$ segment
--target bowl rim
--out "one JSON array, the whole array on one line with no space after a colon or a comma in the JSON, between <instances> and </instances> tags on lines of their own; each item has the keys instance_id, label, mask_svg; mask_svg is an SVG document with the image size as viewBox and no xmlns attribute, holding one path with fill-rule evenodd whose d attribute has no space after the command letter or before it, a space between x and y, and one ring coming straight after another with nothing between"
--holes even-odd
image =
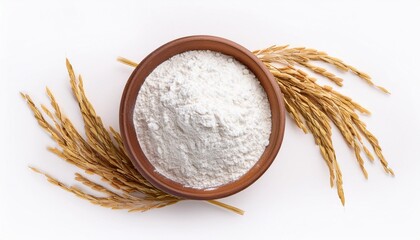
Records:
<instances>
[{"instance_id":1,"label":"bowl rim","mask_svg":"<svg viewBox=\"0 0 420 240\"><path fill-rule=\"evenodd\" d=\"M152 52L145 58L141 62L133 71L126 84L121 98L119 116L119 123L122 140L126 151L132 163L140 174L155 187L169 194L179 197L189 199L205 200L216 199L226 197L241 191L249 186L259 179L270 166L274 160L279 150L283 140L285 125L285 109L283 100L283 96L273 76L265 66L263 62L257 58L254 54L242 46L230 40L219 37L207 35L194 35L176 39L161 46ZM173 56L180 53L192 50L206 50L217 51L227 55L230 55L246 66L255 74L263 87L268 97L271 113L272 129L269 139L269 143L261 157L251 169L237 180L217 187L213 189L198 189L186 187L165 177L156 171L145 155L138 141L133 120L133 115L135 104L139 90L147 77L158 65Z\"/></svg>"}]
</instances>

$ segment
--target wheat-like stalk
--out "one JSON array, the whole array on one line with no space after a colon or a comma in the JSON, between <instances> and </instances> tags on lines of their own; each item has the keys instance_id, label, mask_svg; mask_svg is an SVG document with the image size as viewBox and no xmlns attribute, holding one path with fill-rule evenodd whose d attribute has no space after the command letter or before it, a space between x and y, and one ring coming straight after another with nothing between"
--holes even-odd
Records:
<instances>
[{"instance_id":1,"label":"wheat-like stalk","mask_svg":"<svg viewBox=\"0 0 420 240\"><path fill-rule=\"evenodd\" d=\"M71 65L67 59L66 64L68 70L72 92L78 104L83 119L85 138L79 132L72 123L62 112L54 96L47 87L46 91L52 108L51 110L44 105L37 107L29 95L20 93L27 103L39 125L48 133L58 146L49 148L50 151L69 163L74 165L83 170L87 174L95 174L101 177L101 180L112 187L105 186L88 179L80 173L75 173L75 180L95 191L106 196L98 197L74 186L69 186L49 175L31 166L32 170L45 176L48 181L74 194L95 204L114 209L126 209L130 211L145 211L150 209L164 207L185 200L166 193L156 188L140 175L132 164L125 151L120 134L112 128L107 129L86 96L81 76L76 77ZM242 210L215 200L206 201L239 214L244 214Z\"/></svg>"},{"instance_id":2,"label":"wheat-like stalk","mask_svg":"<svg viewBox=\"0 0 420 240\"><path fill-rule=\"evenodd\" d=\"M342 86L342 79L323 68L313 65L312 61L321 61L331 65L343 71L350 71L368 83L384 92L389 93L385 88L375 85L371 80L370 76L336 58L332 57L325 53L313 49L303 48L289 48L285 46L274 46L253 52L266 66L274 76L283 94L287 111L298 126L306 133L311 132L330 171L330 183L331 187L336 184L339 197L343 205L345 204L342 175L336 156L331 137L331 122L337 127L346 142L353 150L357 161L365 177L368 178L368 174L364 166L364 160L361 155L363 151L367 158L373 162L374 157L365 145L366 140L370 145L381 163L386 173L394 175L383 155L378 140L367 128L365 123L359 117L358 113L369 114L367 110L348 97L341 94L328 86L320 86L315 79L303 71L295 67L297 65L327 78L337 85Z\"/></svg>"}]
</instances>

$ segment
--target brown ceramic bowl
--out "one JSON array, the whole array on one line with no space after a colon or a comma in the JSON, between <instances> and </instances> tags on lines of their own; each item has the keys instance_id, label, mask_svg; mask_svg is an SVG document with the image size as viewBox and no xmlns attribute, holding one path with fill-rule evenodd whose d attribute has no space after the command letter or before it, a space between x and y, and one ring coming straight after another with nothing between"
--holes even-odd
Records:
<instances>
[{"instance_id":1,"label":"brown ceramic bowl","mask_svg":"<svg viewBox=\"0 0 420 240\"><path fill-rule=\"evenodd\" d=\"M156 187L167 193L184 198L191 199L200 199L205 200L221 198L234 194L246 188L258 179L268 168L276 157L283 139L285 123L285 110L281 92L273 76L266 68L262 62L247 49L229 40L212 36L189 36L172 41L160 47L146 57L135 69L131 75L125 87L122 97L120 107L120 129L125 147L134 165L144 178L145 178ZM185 187L180 184L169 179L158 173L145 156L137 139L135 128L133 122L133 112L137 96L140 89L147 76L160 64L176 54L191 50L210 50L219 52L233 57L245 65L256 75L267 94L270 105L272 116L272 131L269 139L269 143L260 159L249 171L236 181L217 187L211 190L202 190Z\"/></svg>"}]
</instances>

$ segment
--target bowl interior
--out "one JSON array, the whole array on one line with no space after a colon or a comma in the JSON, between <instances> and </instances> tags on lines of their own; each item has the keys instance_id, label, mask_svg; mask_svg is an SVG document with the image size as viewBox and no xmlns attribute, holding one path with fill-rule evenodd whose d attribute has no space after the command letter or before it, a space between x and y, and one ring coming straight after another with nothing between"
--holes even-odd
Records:
<instances>
[{"instance_id":1,"label":"bowl interior","mask_svg":"<svg viewBox=\"0 0 420 240\"><path fill-rule=\"evenodd\" d=\"M225 197L238 192L249 186L255 181L268 169L278 152L283 139L285 122L285 111L281 93L279 88L272 75L255 55L243 47L229 40L217 37L209 36L191 36L178 39L168 43L157 49L145 58L134 70L127 83L122 96L120 108L120 128L124 144L128 154L135 167L141 174L145 178L156 187L170 194L184 198L193 199L215 199ZM267 94L270 105L272 117L272 131L269 140L269 144L260 158L256 163L249 171L236 181L220 186L210 190L203 190L184 187L180 184L171 180L156 172L154 166L148 161L141 148L137 138L133 120L133 116L136 99L139 91L147 76L159 65L171 57L180 53L192 50L210 50L219 52L233 57L246 66L256 75Z\"/></svg>"}]
</instances>

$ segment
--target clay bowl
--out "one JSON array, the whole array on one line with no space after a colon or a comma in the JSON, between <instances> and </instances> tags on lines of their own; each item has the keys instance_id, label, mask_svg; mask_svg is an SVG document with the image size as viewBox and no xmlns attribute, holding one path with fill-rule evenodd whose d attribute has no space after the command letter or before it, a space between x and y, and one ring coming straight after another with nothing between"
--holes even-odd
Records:
<instances>
[{"instance_id":1,"label":"clay bowl","mask_svg":"<svg viewBox=\"0 0 420 240\"><path fill-rule=\"evenodd\" d=\"M167 193L183 198L190 199L198 199L205 200L222 198L236 193L246 188L258 179L269 167L275 158L280 148L283 139L285 123L285 110L281 92L273 76L266 68L262 62L247 49L229 40L212 36L189 36L172 41L160 47L146 57L135 69L131 75L125 87L120 104L120 129L125 148L134 165L143 177L156 187ZM157 66L171 57L180 53L191 50L210 50L219 52L233 57L245 65L256 75L267 94L270 105L272 116L272 131L269 140L269 144L260 159L250 170L239 179L235 181L215 188L211 190L203 190L184 187L180 184L169 179L158 173L145 156L137 139L135 128L133 122L133 113L137 96L140 89L145 79Z\"/></svg>"}]
</instances>

